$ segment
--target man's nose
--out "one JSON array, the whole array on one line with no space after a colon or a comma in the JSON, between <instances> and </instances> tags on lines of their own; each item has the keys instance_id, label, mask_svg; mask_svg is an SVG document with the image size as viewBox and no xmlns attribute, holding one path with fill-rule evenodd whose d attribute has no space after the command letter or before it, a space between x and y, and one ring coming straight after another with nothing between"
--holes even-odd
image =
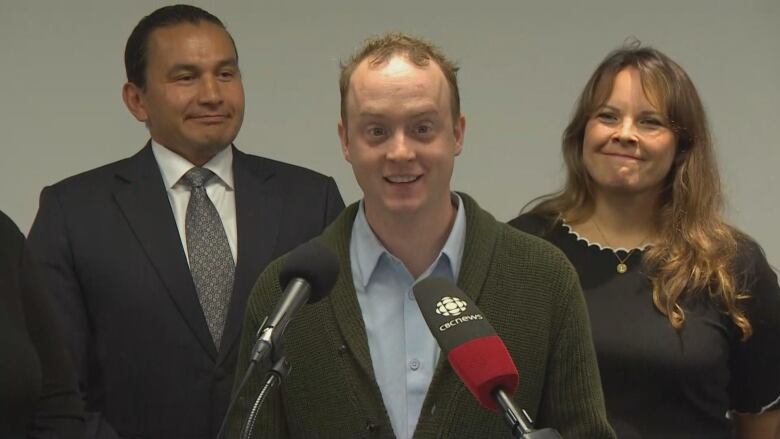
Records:
<instances>
[{"instance_id":1,"label":"man's nose","mask_svg":"<svg viewBox=\"0 0 780 439\"><path fill-rule=\"evenodd\" d=\"M215 77L206 74L201 80L199 95L200 102L206 104L217 104L221 103L223 99L219 82Z\"/></svg>"},{"instance_id":2,"label":"man's nose","mask_svg":"<svg viewBox=\"0 0 780 439\"><path fill-rule=\"evenodd\" d=\"M398 133L391 138L389 148L387 154L387 158L391 160L402 161L407 161L412 160L415 156L413 145L411 145L409 139L402 133Z\"/></svg>"}]
</instances>

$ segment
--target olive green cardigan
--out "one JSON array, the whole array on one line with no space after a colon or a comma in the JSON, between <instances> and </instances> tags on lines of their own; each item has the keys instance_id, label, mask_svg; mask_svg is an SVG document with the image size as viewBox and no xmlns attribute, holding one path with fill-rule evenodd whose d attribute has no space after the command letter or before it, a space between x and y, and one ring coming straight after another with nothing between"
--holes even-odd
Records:
<instances>
[{"instance_id":1,"label":"olive green cardigan","mask_svg":"<svg viewBox=\"0 0 780 439\"><path fill-rule=\"evenodd\" d=\"M467 227L463 260L458 278L458 287L471 296L505 342L520 372L520 385L514 399L518 406L526 409L535 421L537 428L549 426L558 429L565 439L581 438L594 439L615 437L607 421L585 305L576 273L563 255L549 243L498 222L465 194L461 194L466 211ZM293 369L280 389L266 401L255 427L254 438L393 438L394 434L375 379L365 330L351 275L349 243L358 205L353 203L318 238L339 257L341 272L331 295L317 303L304 306L286 332L285 349ZM461 382L443 355L437 366L419 418L414 438L507 438L511 436L502 414L483 409ZM277 278L283 258L272 263L260 276L248 300L236 378L242 377L258 327L280 299L281 292ZM239 426L260 389L260 376L248 383L231 420L231 437L238 437Z\"/></svg>"}]
</instances>

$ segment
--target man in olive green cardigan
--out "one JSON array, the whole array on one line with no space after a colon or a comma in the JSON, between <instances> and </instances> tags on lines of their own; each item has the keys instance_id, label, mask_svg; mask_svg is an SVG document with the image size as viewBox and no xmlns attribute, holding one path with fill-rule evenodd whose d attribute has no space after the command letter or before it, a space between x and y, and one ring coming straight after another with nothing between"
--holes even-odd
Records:
<instances>
[{"instance_id":1,"label":"man in olive green cardigan","mask_svg":"<svg viewBox=\"0 0 780 439\"><path fill-rule=\"evenodd\" d=\"M345 157L351 164L365 197L345 210L318 239L338 256L341 271L333 291L327 298L303 308L289 326L283 346L293 368L280 389L267 399L253 428L255 438L507 438L511 436L502 414L482 408L457 377L436 346L410 293L414 283L432 274L449 277L474 300L502 338L520 370L521 384L513 400L536 420L536 427L554 427L566 438L614 438L606 416L583 297L575 273L563 255L548 243L499 223L465 194L451 192L450 184L455 158L461 151L466 121L460 112L455 65L429 43L401 34L390 34L368 41L341 70L342 119L338 129ZM239 364L246 365L258 329L282 296L277 276L284 260L277 260L261 275L248 301ZM231 425L235 437L260 387L259 377L252 378L242 393Z\"/></svg>"}]
</instances>

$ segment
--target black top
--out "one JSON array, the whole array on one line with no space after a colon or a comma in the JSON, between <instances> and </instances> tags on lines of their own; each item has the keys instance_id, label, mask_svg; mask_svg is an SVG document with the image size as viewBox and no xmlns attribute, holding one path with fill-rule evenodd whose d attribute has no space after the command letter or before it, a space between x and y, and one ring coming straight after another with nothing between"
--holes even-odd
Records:
<instances>
[{"instance_id":1,"label":"black top","mask_svg":"<svg viewBox=\"0 0 780 439\"><path fill-rule=\"evenodd\" d=\"M8 217L0 212L0 353L0 438L79 438L84 436L84 428L80 398L77 393L75 375L63 349L63 344L55 327L53 310L30 273L30 263L24 248L24 237Z\"/></svg>"},{"instance_id":2,"label":"black top","mask_svg":"<svg viewBox=\"0 0 780 439\"><path fill-rule=\"evenodd\" d=\"M683 328L677 332L653 303L651 282L643 273L641 248L634 250L625 262L629 270L623 274L617 272L618 259L613 251L581 238L566 225L531 214L524 214L508 223L521 230L542 237L562 249L578 272L588 306L609 419L620 438L734 438L732 422L726 417L729 411L758 413L764 410L780 408L780 290L776 276L756 243L749 242L740 250L738 260L742 284L752 295L744 307L755 334L746 342L740 342L741 332L705 293L683 301L686 320ZM625 250L618 250L617 254L622 260L628 254Z\"/></svg>"}]
</instances>

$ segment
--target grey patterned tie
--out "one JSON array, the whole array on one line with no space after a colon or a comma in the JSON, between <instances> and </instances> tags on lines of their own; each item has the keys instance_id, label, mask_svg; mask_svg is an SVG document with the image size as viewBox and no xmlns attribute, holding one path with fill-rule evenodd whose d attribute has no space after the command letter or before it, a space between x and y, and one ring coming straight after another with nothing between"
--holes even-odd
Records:
<instances>
[{"instance_id":1,"label":"grey patterned tie","mask_svg":"<svg viewBox=\"0 0 780 439\"><path fill-rule=\"evenodd\" d=\"M205 183L215 175L211 170L193 166L181 179L191 187L191 196L187 207L185 225L187 246L191 273L208 326L216 346L219 349L229 303L233 288L235 267L227 236L217 210L206 193Z\"/></svg>"}]
</instances>

